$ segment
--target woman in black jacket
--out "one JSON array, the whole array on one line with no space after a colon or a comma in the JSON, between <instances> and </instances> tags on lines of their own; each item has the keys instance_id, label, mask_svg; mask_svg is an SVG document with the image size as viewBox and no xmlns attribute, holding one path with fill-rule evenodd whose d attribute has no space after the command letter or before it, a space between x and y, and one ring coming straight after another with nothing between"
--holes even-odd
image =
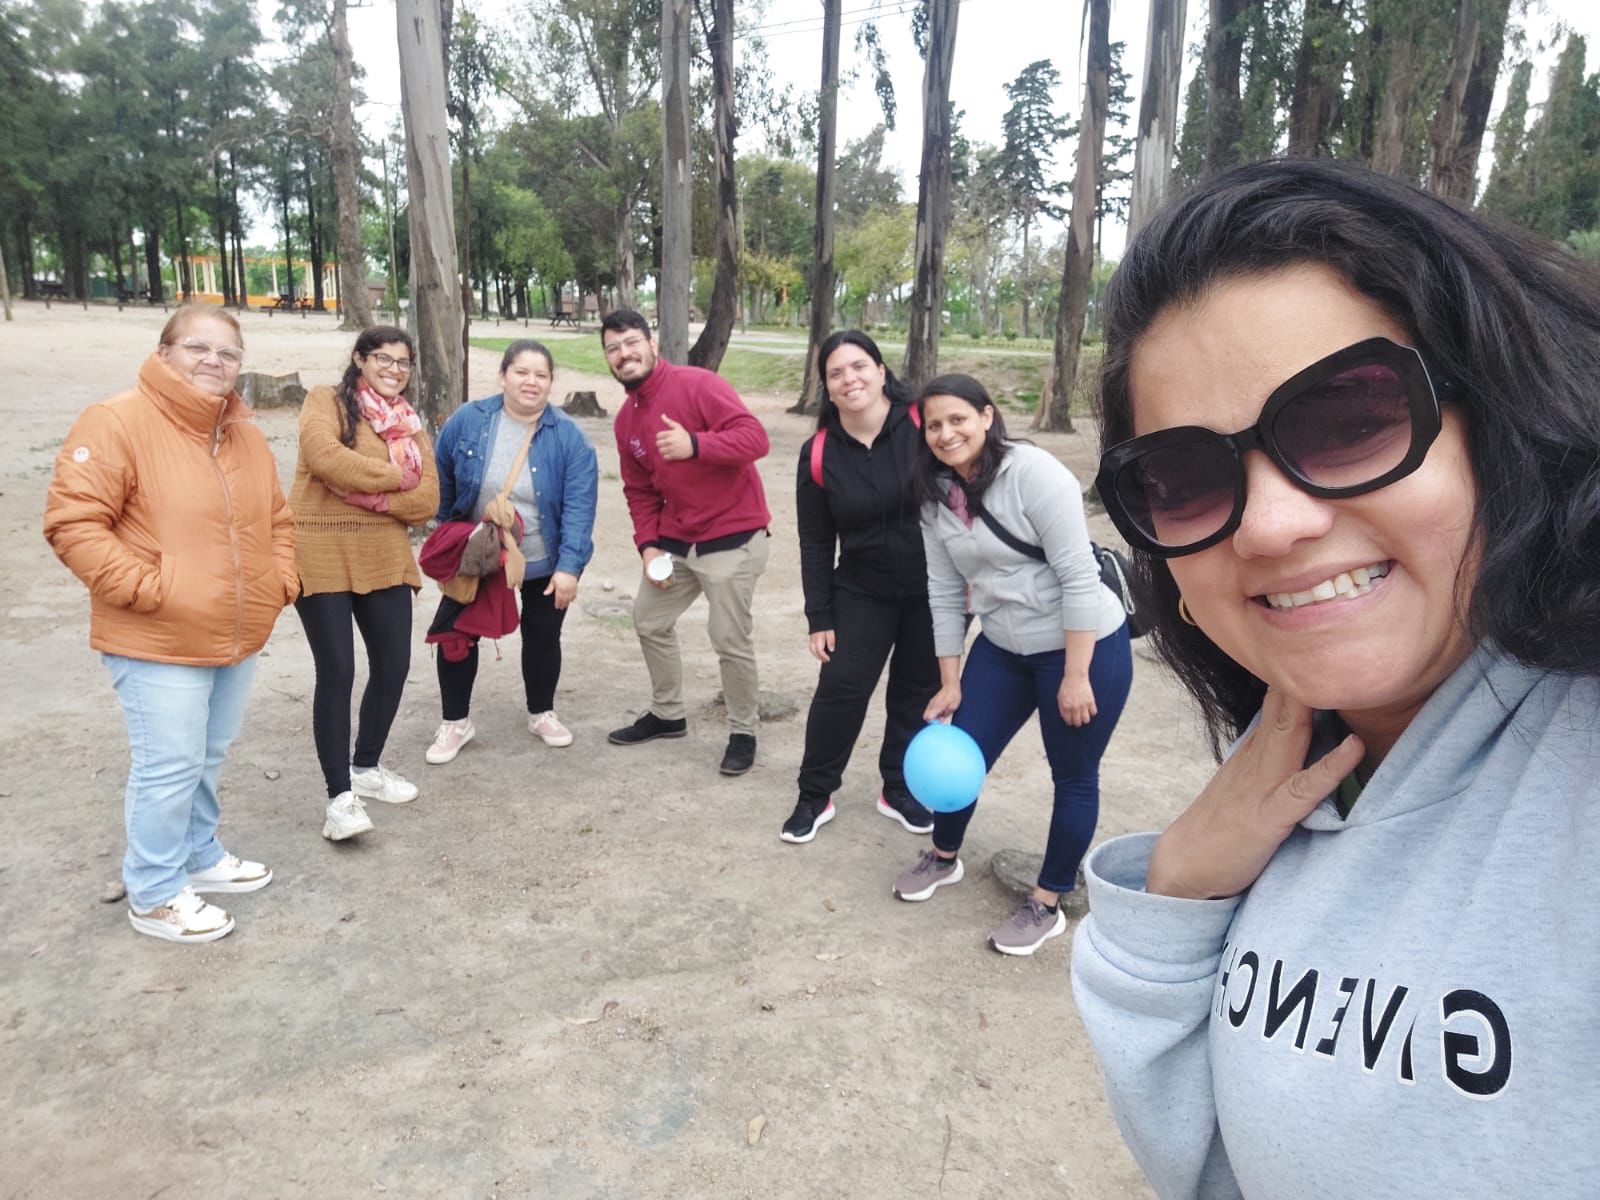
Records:
<instances>
[{"instance_id":1,"label":"woman in black jacket","mask_svg":"<svg viewBox=\"0 0 1600 1200\"><path fill-rule=\"evenodd\" d=\"M932 816L905 788L902 766L907 744L922 725L922 709L939 687L918 504L911 483L921 433L908 391L885 365L878 347L868 335L851 329L829 335L817 356L823 393L817 433L800 448L797 482L797 510L802 580L812 653L822 665L807 721L803 761L798 776L799 799L780 836L787 842L808 843L835 812L832 802L886 660L889 665L878 811L918 835L932 830Z\"/></svg>"}]
</instances>

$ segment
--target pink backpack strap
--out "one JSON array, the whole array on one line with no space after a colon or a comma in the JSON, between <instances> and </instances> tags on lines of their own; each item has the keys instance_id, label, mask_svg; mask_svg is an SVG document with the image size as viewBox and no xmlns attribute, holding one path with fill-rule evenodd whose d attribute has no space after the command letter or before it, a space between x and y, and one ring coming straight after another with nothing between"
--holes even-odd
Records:
<instances>
[{"instance_id":1,"label":"pink backpack strap","mask_svg":"<svg viewBox=\"0 0 1600 1200\"><path fill-rule=\"evenodd\" d=\"M826 429L818 429L812 440L809 461L810 475L813 482L819 488L823 488L823 454L826 435Z\"/></svg>"},{"instance_id":2,"label":"pink backpack strap","mask_svg":"<svg viewBox=\"0 0 1600 1200\"><path fill-rule=\"evenodd\" d=\"M908 406L908 414L911 421L916 428L922 429L922 418L920 408L915 402Z\"/></svg>"}]
</instances>

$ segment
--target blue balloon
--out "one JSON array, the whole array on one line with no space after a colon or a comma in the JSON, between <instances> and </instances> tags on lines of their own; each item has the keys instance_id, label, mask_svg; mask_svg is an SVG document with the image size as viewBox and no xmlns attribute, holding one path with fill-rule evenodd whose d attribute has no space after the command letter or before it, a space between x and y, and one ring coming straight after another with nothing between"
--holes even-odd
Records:
<instances>
[{"instance_id":1,"label":"blue balloon","mask_svg":"<svg viewBox=\"0 0 1600 1200\"><path fill-rule=\"evenodd\" d=\"M931 723L914 736L907 748L903 766L906 785L914 797L930 810L941 812L959 811L973 804L981 791L986 773L986 766L981 749L969 734L951 724Z\"/></svg>"}]
</instances>

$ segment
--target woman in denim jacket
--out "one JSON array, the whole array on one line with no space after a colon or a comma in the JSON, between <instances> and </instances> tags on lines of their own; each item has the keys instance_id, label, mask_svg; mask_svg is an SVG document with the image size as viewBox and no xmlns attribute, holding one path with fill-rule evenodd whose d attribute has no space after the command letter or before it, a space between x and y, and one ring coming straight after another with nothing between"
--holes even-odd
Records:
<instances>
[{"instance_id":1,"label":"woman in denim jacket","mask_svg":"<svg viewBox=\"0 0 1600 1200\"><path fill-rule=\"evenodd\" d=\"M598 477L596 453L580 426L549 402L554 362L546 346L530 340L517 340L507 347L501 362L502 393L461 406L445 423L436 446L440 494L439 520L481 520L485 505L500 492L532 427L526 458L507 497L521 518L520 550L527 562L521 589L522 668L530 732L551 747L569 746L574 738L554 712L554 695L561 668L560 632L567 610L575 597L579 577L592 555ZM436 656L444 718L426 755L428 763L447 764L477 733L468 713L479 659L475 641L463 659L451 662L441 650Z\"/></svg>"}]
</instances>

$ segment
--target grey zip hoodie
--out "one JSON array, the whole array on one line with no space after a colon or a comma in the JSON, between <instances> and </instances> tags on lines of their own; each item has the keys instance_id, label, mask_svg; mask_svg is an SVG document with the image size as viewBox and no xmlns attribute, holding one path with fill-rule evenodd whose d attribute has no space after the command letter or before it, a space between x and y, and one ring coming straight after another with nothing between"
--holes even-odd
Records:
<instances>
[{"instance_id":1,"label":"grey zip hoodie","mask_svg":"<svg viewBox=\"0 0 1600 1200\"><path fill-rule=\"evenodd\" d=\"M1485 644L1440 686L1386 757L1345 820L1328 798L1300 824L1242 898L1189 902L1142 891L1153 833L1117 838L1099 847L1086 863L1091 911L1075 935L1072 963L1073 994L1100 1059L1114 1115L1137 1160L1161 1196L1305 1200L1317 1197L1536 1197L1546 1200L1600 1195L1600 681L1532 671Z\"/></svg>"},{"instance_id":2,"label":"grey zip hoodie","mask_svg":"<svg viewBox=\"0 0 1600 1200\"><path fill-rule=\"evenodd\" d=\"M1127 618L1120 601L1103 583L1093 554L1079 486L1071 472L1049 452L1029 444L1011 444L983 498L983 506L1012 536L1044 550L1046 561L1036 560L1004 544L976 514L970 528L945 504L923 503L921 515L936 652L940 656L959 656L965 644L967 598L985 636L1002 649L1022 656L1064 648L1066 631L1094 630L1097 639L1114 632Z\"/></svg>"}]
</instances>

